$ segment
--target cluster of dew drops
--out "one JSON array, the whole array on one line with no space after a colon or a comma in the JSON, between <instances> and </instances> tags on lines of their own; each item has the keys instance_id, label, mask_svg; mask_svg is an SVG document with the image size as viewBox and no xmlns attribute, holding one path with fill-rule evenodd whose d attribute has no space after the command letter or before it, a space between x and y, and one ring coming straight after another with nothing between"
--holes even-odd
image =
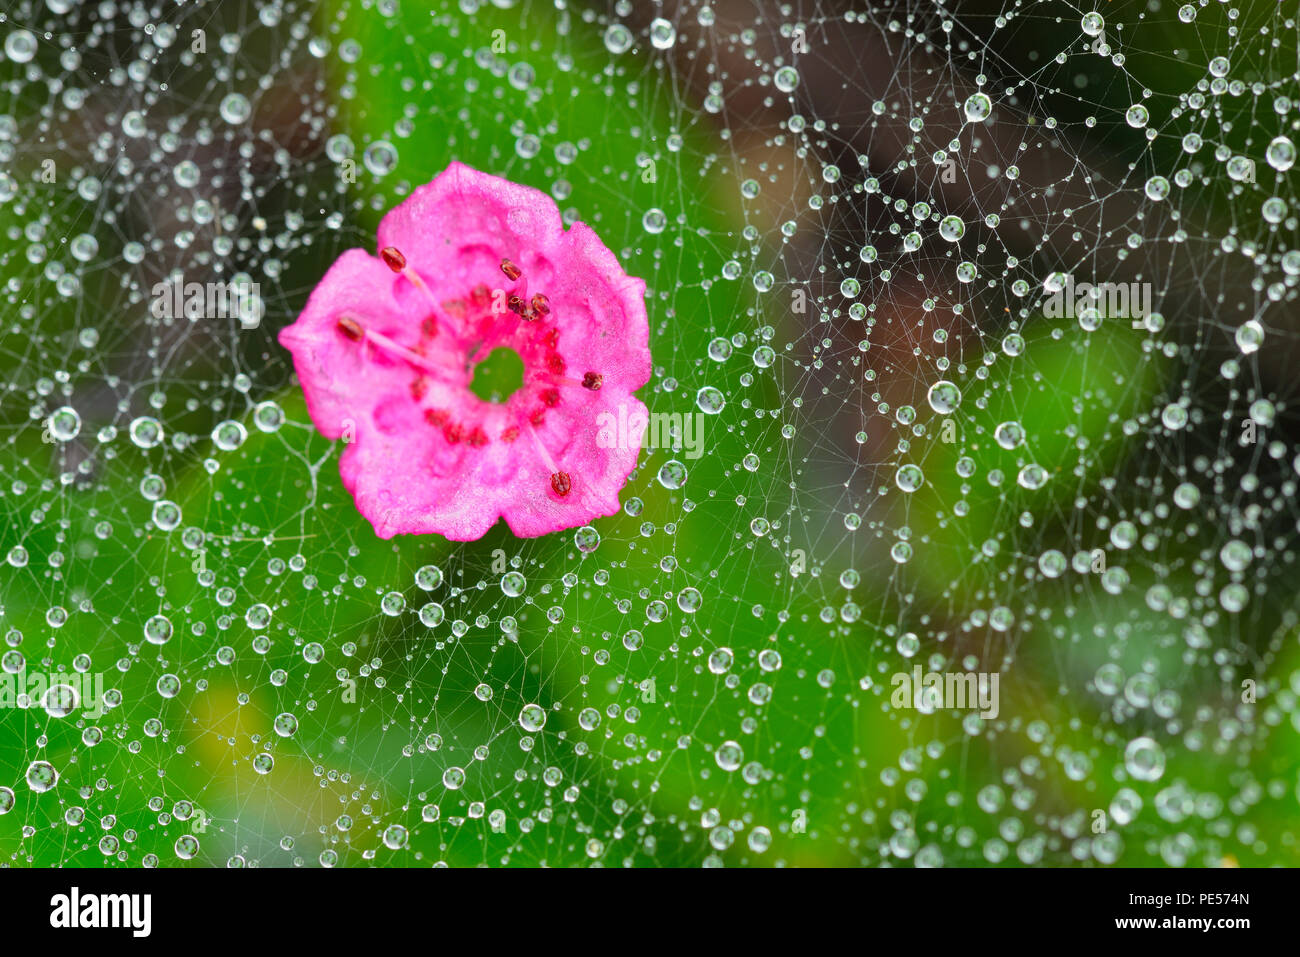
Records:
<instances>
[{"instance_id":1,"label":"cluster of dew drops","mask_svg":"<svg viewBox=\"0 0 1300 957\"><path fill-rule=\"evenodd\" d=\"M1157 582L1142 585L1145 621L1170 621L1174 642L1183 644L1182 664L1216 674L1226 689L1226 704L1192 710L1178 687L1180 680L1157 677L1160 666L1154 654L1133 673L1111 660L1085 675L1085 691L1112 701L1115 725L1125 725L1117 735L1108 731L1106 741L1121 754L1121 777L1136 783L1168 785L1154 790L1154 813L1168 825L1182 825L1193 806L1216 839L1230 836L1261 853L1268 847L1251 823L1240 821L1265 792L1274 800L1300 800L1300 781L1294 771L1262 781L1247 772L1232 780L1237 792L1225 799L1208 779L1193 784L1165 777L1170 741L1183 753L1246 756L1269 736L1268 728L1290 723L1300 728L1295 706L1300 687L1300 671L1269 676L1276 698L1259 711L1235 707L1241 674L1253 675L1248 645L1259 637L1265 665L1272 664L1284 642L1293 642L1297 617L1286 594L1264 584L1271 561L1295 567L1294 536L1300 526L1293 508L1300 458L1283 431L1259 440L1261 454L1281 467L1259 466L1255 452L1238 439L1244 426L1250 436L1271 430L1285 410L1285 400L1265 386L1252 385L1252 367L1265 343L1269 321L1260 314L1270 310L1273 323L1282 325L1280 348L1290 347L1286 308L1293 310L1300 278L1300 248L1296 244L1295 196L1289 176L1296 163L1300 76L1287 74L1286 45L1297 29L1294 14L1282 13L1229 55L1206 55L1204 75L1166 116L1187 165L1148 171L1120 187L1137 197L1139 209L1161 210L1179 204L1180 194L1192 187L1218 183L1219 192L1227 195L1235 222L1225 229L1204 261L1220 255L1243 255L1251 261L1252 287L1262 294L1266 305L1252 316L1249 311L1214 333L1215 346L1204 358L1162 334L1169 320L1158 309L1131 323L1145 353L1186 360L1192 371L1176 393L1162 395L1157 406L1123 421L1111 420L1125 436L1146 435L1151 458L1140 487L1153 491L1151 507L1121 508L1119 515L1108 514L1107 504L1079 494L1074 507L1094 521L1112 567L1098 567L1097 553L1083 535L1073 552L1036 543L1033 530L1039 521L1030 509L1020 513L1018 524L1025 532L976 544L983 557L992 558L1012 540L1029 587L1002 588L994 607L974 610L963 624L1006 635L1030 630L1031 622L1020 620L1035 613L1034 584L1059 579L1087 582L1094 573L1102 592L1117 597L1132 592L1134 581L1124 562L1156 571ZM984 262L961 255L973 246L967 236L972 224L960 216L937 212L945 204L934 198L912 202L899 199L891 203L898 215L889 232L902 238L900 256L889 237L882 237L889 253L877 248L874 236L868 235L860 251L860 264L843 264L838 287L842 303L829 296L818 299L823 324L845 315L868 331L857 348L865 353L870 347L871 330L887 307L888 295L879 292L893 270L904 272L909 255L937 243L953 264L922 307L927 312L942 308L949 275L961 286L998 288L1008 303L1026 302L1040 308L1044 299L1062 292L1067 280L1061 272L1035 272L1035 264L1008 256L1000 277ZM993 389L1004 386L990 369L1000 357L1023 361L1011 364L1018 369L1032 368L1033 350L1027 331L1014 323L986 344L984 361L952 365L943 347L948 335L942 328L934 332L935 353L922 358L934 370L921 393L934 421L927 434L923 413L907 403L892 410L875 394L879 416L892 417L902 433L889 481L878 488L882 496L894 489L910 497L928 485L925 468L906 453L925 448L914 439L931 435L970 398L969 376L981 392L974 403L982 410ZM1040 860L1045 846L1067 846L1074 859L1113 862L1123 854L1124 840L1114 831L1090 838L1083 835L1080 813L1051 825L1056 835L1027 838L1016 821L982 846L983 859L995 862L1014 852L1024 864ZM1215 99L1255 98L1258 110L1270 110L1282 119L1280 131L1242 151L1216 139L1213 121L1219 117ZM858 156L866 182L849 178L833 163L809 164L826 189L806 198L815 230L817 211L836 201L860 202L862 193L879 196L883 187L873 174L882 166L878 157ZM1062 479L1031 457L1036 438L1019 418L1007 418L991 428L991 443L1003 450L1023 453L1011 482L1030 494ZM1125 58L1119 47L1124 24L1108 23L1104 14L1093 10L1073 19L1079 40L1054 58L1062 66L1073 55L1100 57L1122 75ZM765 326L750 358L758 371L784 365L788 373L799 364L786 357L809 352L821 358L802 367L805 372L836 360L831 338L820 328L805 332L806 339L827 337L818 343L795 339L779 348L770 343L774 330ZM936 168L963 152L974 128L976 142L999 108L1000 94L980 91L969 94L956 105L967 141L958 138L931 157ZM754 290L779 310L785 305L777 300L802 279L737 257L724 264L719 277L732 282L750 277ZM1218 840L1201 843L1186 832L1175 832L1153 847L1164 862L1179 865L1196 860L1219 861ZM945 858L937 843L927 843L921 854L915 818L902 813L891 846L895 856L933 863ZM920 132L925 111L952 108L932 100L919 104L902 97L902 103L878 101L869 106L873 115ZM857 622L863 610L851 597L864 575L850 566L839 573L838 582L851 595L822 607L822 622ZM1155 105L1135 101L1117 117L1126 129L1149 143L1165 133ZM1129 825L1138 818L1145 802L1133 787L1122 787L1101 803L1112 824ZM1051 338L1069 337L1084 352L1107 320L1100 308L1083 308L1074 319L1078 329L1055 329ZM1021 786L1016 798L1032 805L1032 792L1018 773L979 791L979 807L990 814L1003 808L1006 784ZM801 159L813 153L812 145L824 136L830 123L795 113L783 124L806 149L799 152ZM1199 519L1208 509L1222 521L1222 529L1212 546L1195 551L1190 559L1178 557L1170 540L1205 538ZM1099 623L1087 638L1099 642L1111 641L1112 660L1131 637L1152 631L1123 621L1111 630ZM1216 378L1229 384L1231 408L1197 408L1196 383ZM772 88L793 95L801 81L799 69L780 58L764 64ZM1014 156L989 158L987 151L979 159L979 176L1015 182L1021 175ZM905 524L891 529L896 540L888 552L897 565L907 565L926 544L915 542ZM1186 452L1195 440L1181 441L1199 428L1213 430L1216 414L1225 422L1211 439L1223 450L1219 456ZM1189 231L1175 227L1170 237L1131 233L1120 259L1156 240L1186 244ZM909 16L906 26L895 20L885 26L886 33L903 34L932 52L939 44L924 38L916 18ZM1067 776L1077 781L1090 778L1092 757L1080 752L1063 756ZM878 535L886 528L864 508L843 512L843 526L851 533L863 526L864 518ZM905 659L917 657L928 642L910 629L897 636L897 652ZM1191 562L1198 579L1190 589L1168 582L1168 563ZM1253 70L1244 67L1253 51L1279 67L1281 75L1247 81ZM954 464L965 494L977 477L977 459L963 454ZM761 174L740 182L741 195L757 209L765 186ZM1201 3L1179 6L1175 17L1193 35ZM709 345L709 358L723 363L732 357L733 342L721 337ZM645 230L658 234L670 219L657 207L646 212ZM1252 503L1244 507L1229 501L1234 493L1222 476L1241 471L1239 493ZM996 231L1007 205L982 216L980 226ZM779 226L783 243L808 226L793 219ZM925 25L949 34L954 26L940 10ZM700 390L699 407L708 413L725 397ZM990 470L983 478L995 491L1009 480L1001 469ZM1052 735L1041 720L1030 725L1031 740L1042 742ZM761 516L750 523L754 536L768 536L773 524ZM1259 620L1272 621L1278 630L1261 636L1250 635ZM976 840L973 830L962 828L956 843L967 848ZM859 357L837 365L858 379ZM626 30L610 27L615 48L627 42ZM1071 629L1056 624L1047 633L1071 641ZM822 511L811 524L820 531L830 527L829 515ZM1271 614L1251 618L1252 603L1269 605ZM953 506L954 521L967 513L970 506L964 499ZM968 719L965 724L971 735L987 730L980 721ZM912 756L899 763L912 772L925 760ZM1051 116L1038 120L1047 131L1057 130L1060 122ZM713 15L707 6L699 10L699 23L708 25ZM863 690L883 684L877 676L863 677ZM1100 484L1108 495L1116 489L1116 480L1106 477ZM804 396L786 393L792 409L800 407ZM805 423L802 434L817 433L822 423ZM1285 533L1265 541L1265 529L1280 529ZM943 654L929 658L932 668L944 665ZM919 158L899 162L898 169L923 163ZM739 35L741 45L754 45L753 36ZM780 35L790 38L793 24L784 24ZM1085 597L1089 586L1080 583L1074 593ZM782 433L789 439L797 430L788 423ZM964 306L959 302L948 306L959 317ZM817 506L802 507L805 522ZM1077 413L1092 396L1076 399ZM1006 26L1011 14L997 19L998 29ZM1245 29L1231 28L1229 37L1239 38ZM866 430L857 433L858 444L867 442ZM1081 451L1090 436L1076 436ZM943 597L950 600L960 593L950 588ZM743 334L733 343L738 348L746 344ZM1196 338L1198 351L1210 336ZM1081 464L1075 475L1082 480L1086 471ZM1294 845L1294 835L1287 834L1281 840ZM924 793L923 783L915 781L918 796ZM865 378L875 380L878 371L871 369ZM829 434L823 439L829 446L836 440ZM1095 115L1083 125L1095 127ZM1058 17L1069 32L1069 19ZM991 597L981 591L976 600ZM721 99L712 108L722 110ZM1145 714L1150 720L1132 720Z\"/></svg>"},{"instance_id":2,"label":"cluster of dew drops","mask_svg":"<svg viewBox=\"0 0 1300 957\"><path fill-rule=\"evenodd\" d=\"M40 279L54 298L71 304L86 292L87 278L107 261L130 269L146 264L168 247L193 252L194 262L219 269L234 282L256 275L263 286L273 291L295 253L346 226L337 210L317 218L315 199L298 179L302 171L288 147L250 132L255 102L235 88L250 78L236 66L247 38L233 31L210 38L219 61L212 78L215 107L189 124L185 104L175 104L174 123L158 120L119 91L132 91L149 107L166 103L165 88L153 72L163 58L193 68L196 56L187 52L188 29L167 23L161 11L143 3L100 2L87 30L59 35L58 19L74 12L71 0L44 0L41 11L0 24L5 60L19 71L18 88L43 86L50 96L37 119L0 114L0 161L9 164L34 125L46 136L58 138L58 122L96 102L94 85L120 92L97 130L84 141L61 143L84 160L60 172L59 184L119 231L119 248L111 249L89 231L60 236L34 187L12 171L0 171L0 199L25 225L9 228L16 253L4 264L7 295L27 324L39 324L36 306L22 298L23 284ZM34 425L55 448L94 447L97 454L63 459L65 470L55 478L6 477L10 495L22 502L51 499L93 482L96 468L113 468L117 444L124 441L141 450L183 456L203 448L202 468L216 474L223 454L236 452L249 440L251 428L272 435L286 426L285 410L272 398L262 396L252 376L238 371L211 385L217 398L174 400L167 395L167 379L180 380L186 367L169 368L158 355L163 336L150 334L136 340L124 336L93 308L80 313L72 344L36 341L23 352L33 368L21 371L15 390L32 404ZM939 201L895 202L902 252L872 236L864 237L854 268L837 277L840 301L825 297L813 310L812 328L795 333L796 341L783 343L775 327L758 318L787 287L778 264L738 250L724 260L708 283L750 281L758 304L750 315L756 326L714 336L708 343L705 369L730 369L738 362L748 363L738 380L744 388L765 374L776 378L790 415L779 431L784 441L835 441L811 436L812 429L794 427L803 398L799 388L813 389L814 380L788 374L789 355L825 336L817 321L846 318L867 331L860 336L865 343L879 317L863 293L903 267L903 257L932 244L951 251L951 278L965 288L984 283L1001 286L1008 300L1028 301L1061 288L1058 275L1034 275L1032 263L1013 263L1000 278L975 256L965 257L973 224L955 215L939 215ZM886 787L908 779L896 809L881 819L854 804L844 820L858 819L891 831L877 854L927 864L942 863L958 849L988 862L999 862L1014 852L1026 864L1041 859L1045 845L1062 835L1074 841L1066 853L1107 863L1120 858L1123 844L1114 832L1093 838L1084 837L1077 821L1024 824L1033 815L1007 816L992 837L979 844L976 830L966 826L944 833L918 820L913 805L925 795L919 769L945 751L942 741L907 748L880 777ZM300 55L318 61L333 57L344 67L364 64L362 48L345 34L319 34L309 10L284 21L288 6L260 5L249 31L276 30L286 45L283 63L252 79L264 92L286 77L293 57ZM613 63L643 48L656 56L671 56L688 34L679 18L691 16L691 35L714 28L717 16L707 4L683 7L677 23L665 16L655 17L646 28L629 27L631 5L623 0L614 7L615 17L584 21L582 28L597 29ZM1251 174L1251 159L1210 142L1204 133L1188 132L1180 138L1190 166L1174 171L1153 172L1135 186L1149 204L1171 204L1198 176L1219 175L1242 186ZM1179 696L1143 672L1128 675L1114 662L1099 665L1089 685L1121 711L1150 711L1154 725L1173 725L1181 704ZM324 160L333 165L359 155L364 172L382 180L400 170L399 147L386 138L359 144L346 131L332 130L322 96L316 93L302 120L321 141ZM1265 559L1263 550L1247 541L1247 532L1232 526L1214 555L1199 561L1203 583L1216 581L1215 564L1231 577L1210 600L1229 615L1243 611L1252 599L1247 574ZM968 376L987 389L993 360L949 364L941 335L934 334L934 374L924 383L924 403L937 422L957 415L970 402ZM1205 81L1182 98L1181 111L1199 111L1210 97L1256 95L1282 115L1294 113L1299 105L1272 87L1296 86L1296 77L1278 77L1266 95L1248 87L1237 91L1232 59L1217 55L1207 60ZM761 856L772 843L774 829L788 831L788 822L724 819L715 808L691 806L692 817L707 830L708 853L719 856L731 848L737 832L747 831L742 850ZM148 506L149 528L161 533L178 532L182 547L197 554L207 541L204 531L188 525L163 476L149 471L134 485ZM230 586L218 586L216 569L203 569L197 578L223 609L221 630L239 622L250 631L253 651L265 653L275 613L272 600L254 601L236 615L237 594ZM1212 481L1217 462L1208 458L1180 467L1166 494L1176 513L1163 504L1152 510L1166 520L1170 514L1192 514L1210 497L1228 495ZM1090 552L1036 547L1032 517L1021 523L1025 536L1017 548L1025 553L1035 582L1090 573ZM1133 785L1160 784L1168 761L1160 732L1131 733L1122 745L1123 767ZM195 193L175 223L137 237L127 234L128 208L137 189L162 197ZM867 156L852 177L830 163L821 164L807 209L815 216L838 191L853 186L852 200L881 193ZM1025 812L1034 802L1029 760L1021 768L978 789L974 802L984 815L1000 815L1009 803ZM1269 302L1293 302L1300 275L1300 249L1280 248L1275 256L1258 260L1259 289ZM1195 795L1177 782L1155 793L1156 814L1175 825L1193 813L1211 820L1224 814L1224 802L1208 790ZM1192 613L1189 600L1158 583L1143 597L1146 607L1182 622L1182 638L1195 651L1211 645L1207 626ZM1086 55L1103 57L1122 70L1123 55L1108 46L1119 34L1100 11L1075 14L1069 25ZM1251 318L1231 330L1237 352L1217 369L1224 379L1240 382L1265 343L1267 323ZM394 585L380 590L376 609L382 617L397 618L413 610L423 629L443 627L449 615L441 600L428 600L408 610L406 592ZM924 465L906 454L921 442L901 443L881 494L913 496L930 484ZM139 35L134 58L113 66L88 85L80 68L110 42L109 23ZM763 769L739 740L730 738L712 747L709 760L722 774L742 776L750 786L762 781ZM138 855L141 836L130 828L114 834L114 815L100 815L105 834L95 841L104 857L158 864L155 852ZM1032 591L1021 591L969 616L968 622L1007 635L1026 612L1015 603L1032 604ZM781 57L774 63L751 57L762 83L792 105L803 82L798 66ZM717 384L702 380L693 390L695 409L721 424L741 417L741 403ZM1250 214L1266 227L1294 228L1291 196L1243 189L1244 200L1258 204ZM289 183L302 207L280 211L273 221L255 213L248 222L230 218L229 205L271 205L269 185L278 179ZM1186 397L1177 397L1143 421L1119 426L1177 433L1194 425ZM783 119L784 134L804 158L817 155L811 146L826 129L826 120L795 113ZM880 415L913 440L928 434L922 421L928 412L908 405L886 410L875 395L876 409L862 409L868 420ZM773 674L782 668L782 655L769 647L755 655L755 669L765 680L752 684L745 695L753 705L771 702ZM1262 147L1262 159L1281 185L1296 162L1294 137L1283 133ZM1106 525L1108 546L1121 556L1147 547L1141 523L1123 517ZM998 93L979 91L968 95L959 105L960 119L970 129L988 123L999 110ZM1121 826L1138 818L1145 806L1136 786L1124 786L1109 795L1106 806L1111 821ZM654 206L639 210L641 228L651 241L668 237L687 211ZM194 798L148 800L148 809L160 821L188 822L205 813ZM37 795L56 789L61 771L42 757L29 762L18 785ZM74 379L98 376L118 401L109 407L92 409L72 399ZM995 426L991 441L1008 453L1034 446L1034 437L1020 420L1006 419ZM110 343L114 349L137 350L148 357L140 383L122 381L121 372L102 357ZM19 629L9 628L0 667L13 675L37 657ZM53 635L76 613L94 614L90 597L74 595L47 608L44 623ZM174 646L179 626L164 612L146 618L140 635L147 647ZM916 561L926 548L902 527L888 530L894 539L888 550L889 561L900 568ZM688 486L689 467L675 454L654 469L654 482L666 492L680 492ZM734 678L741 653L720 642L706 655L706 671L728 683ZM528 737L545 733L549 714L540 703L528 702L507 717ZM868 104L873 123L923 123L905 97L902 106L882 101ZM702 103L688 106L710 122L721 123L726 110L727 86L720 81L710 85ZM1137 135L1155 136L1159 119L1153 107L1138 102L1125 111L1122 122ZM494 585L506 600L527 599L532 585L519 567L494 576ZM1032 362L1032 350L1021 330L1002 333L991 351L1008 358ZM47 690L39 706L54 721L70 717L76 708L65 685ZM852 599L826 600L818 615L823 622L855 623L864 612ZM223 415L207 435L193 435L172 424L203 406ZM1011 481L1028 493L1055 481L1042 465L1027 459ZM903 630L890 632L900 662L911 662L927 645L927 636ZM1246 404L1249 418L1265 430L1281 412L1274 400L1252 393ZM747 517L742 524L753 537L777 542L772 518L788 503L773 501L766 516ZM519 160L542 162L542 136L519 127L512 151ZM415 571L414 586L430 596L446 588L449 575L431 563ZM850 534L863 526L884 535L884 523L873 520L869 505L838 515L839 524ZM505 81L517 91L537 92L537 70L524 61L508 67ZM86 785L61 815L69 827L81 826L98 787ZM757 172L739 177L740 202L759 210L766 186ZM1197 849L1182 835L1161 845L1158 851L1169 864L1192 861ZM596 553L603 545L596 525L588 525L569 533L580 557ZM106 514L96 517L92 535L103 543L136 533L120 528L120 518ZM200 858L203 838L198 832L176 836L170 850L180 861ZM144 313L148 306L148 286L138 282L120 287L121 307ZM884 28L899 41L944 50L942 43L891 20ZM412 839L407 824L394 822L379 828L382 845L396 852ZM675 594L679 612L698 615L706 603L701 589L687 586ZM307 572L308 558L301 553L268 562L271 575ZM164 700L181 694L183 679L172 669L157 676L154 690ZM286 710L273 719L275 737L293 739L304 716ZM580 798L558 767L548 766L542 774L547 786L559 788L566 802ZM465 767L447 764L440 785L450 794L463 790L469 777ZM1121 595L1131 582L1120 565L1103 574L1100 585L1110 595ZM29 552L21 543L10 546L4 557L11 571L32 573ZM554 145L555 162L563 169L591 144L564 141ZM783 456L748 452L739 462L745 473L758 473ZM849 595L862 584L863 573L851 566L829 576ZM939 7L925 12L925 23L935 37L951 33L951 22ZM506 812L471 801L469 818L485 817L491 829L503 825ZM308 665L326 661L332 651L319 639L302 645L301 656ZM819 573L796 583L810 601L820 602L827 592ZM1080 781L1089 775L1086 755L1065 756L1066 775ZM97 723L86 723L80 737L87 750L102 744L107 732ZM276 769L270 746L253 756L252 770L265 777ZM807 228L797 217L775 226L778 246ZM976 459L961 455L954 466L963 483L976 480ZM422 823L437 823L443 814L435 800L417 802ZM1238 254L1258 237L1235 234L1223 239L1224 252ZM1294 475L1281 480L1272 508L1280 510L1295 491ZM1094 312L1077 317L1079 339L1097 331L1102 320ZM20 806L14 788L0 784L0 816ZM604 719L594 708L584 708L576 719L581 728L593 731ZM724 46L743 50L754 43L746 32L719 37ZM857 689L877 704L880 676L862 678ZM1199 7L1190 3L1176 10L1177 21L1193 29ZM595 835L582 843L586 858L599 859L606 844ZM255 181L246 167L256 157L277 173ZM1300 679L1278 697L1278 707L1293 712ZM103 666L83 653L71 662L74 670L84 674ZM811 668L820 687L829 690L837 679L828 667ZM1230 737L1221 730L1217 741L1208 744L1181 736L1189 751L1217 747ZM1265 454L1275 460L1291 458L1289 449L1278 441L1265 444ZM1020 731L1039 744L1051 737L1040 721ZM661 602L651 601L646 612L649 621L662 621L671 613ZM813 637L799 637L799 652L816 662L817 650ZM146 737L164 736L162 721L152 717L142 723ZM623 647L635 652L644 637L633 628L622 637ZM562 206L572 187L561 176L551 190ZM1166 320L1157 314L1147 318L1144 333L1156 337ZM256 329L268 306L263 302L255 315L238 317L247 328ZM1016 165L1004 161L990 177L1018 178ZM470 691L482 702L492 701L494 688L483 682ZM234 649L224 644L214 653L217 661L227 665L236 658ZM343 857L331 844L317 859L328 867ZM636 517L646 504L635 495L625 501L626 514ZM438 734L430 734L420 749L434 753L444 746ZM60 51L46 74L41 49L51 45ZM121 693L110 687L105 702L110 712L123 704ZM965 722L964 731L971 736L989 731L980 721ZM999 470L982 477L995 489L1008 479ZM337 831L349 831L355 822L346 812L334 823ZM674 153L684 150L682 137L674 135L663 146ZM496 622L507 635L518 632L513 616ZM996 231L1000 213L987 211L982 226ZM491 60L491 54L476 48L465 55L479 63ZM59 551L49 561L55 570L70 559ZM788 42L793 23L782 23L775 31ZM201 161L188 157L190 137L200 148ZM754 249L759 233L748 228L742 238ZM869 14L849 14L846 23L866 23ZM295 852L294 838L280 839L281 850ZM451 630L462 636L470 627L458 619ZM1238 793L1228 805L1240 816L1235 803L1252 801ZM661 376L658 387L677 386L671 375ZM462 0L462 14L470 16L477 4ZM952 511L958 520L967 506L958 501ZM236 350L227 342L225 357L233 360ZM610 578L599 572L594 582L603 586ZM43 21L49 21L49 30L26 26ZM871 803L879 811L890 805L883 799ZM242 238L239 231L251 228L255 239ZM930 158L938 165L948 158L947 153ZM984 543L989 558L999 545ZM1197 156L1201 172L1193 172L1190 163ZM1278 789L1276 780L1267 783L1270 796ZM346 782L347 772L326 772ZM831 517L818 514L815 521L830 524ZM1194 734L1214 734L1200 724ZM95 174L110 165L113 176ZM288 308L286 298L270 308ZM926 108L953 109L935 102ZM447 64L430 61L435 71ZM719 373L715 383L731 380ZM245 863L238 853L231 862ZM160 186L157 171L166 173Z\"/></svg>"}]
</instances>

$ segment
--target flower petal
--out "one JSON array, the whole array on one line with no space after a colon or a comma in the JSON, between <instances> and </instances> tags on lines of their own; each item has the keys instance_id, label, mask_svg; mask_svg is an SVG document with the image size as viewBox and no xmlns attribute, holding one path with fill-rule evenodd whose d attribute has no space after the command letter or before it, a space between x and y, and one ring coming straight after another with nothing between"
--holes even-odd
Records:
<instances>
[{"instance_id":1,"label":"flower petal","mask_svg":"<svg viewBox=\"0 0 1300 957\"><path fill-rule=\"evenodd\" d=\"M553 261L564 236L563 224L554 200L538 190L510 182L453 162L431 182L416 189L408 198L384 217L378 229L379 248L397 247L415 270L442 289L459 287L464 291L479 282L502 282L500 262L505 257L535 271L542 262Z\"/></svg>"},{"instance_id":2,"label":"flower petal","mask_svg":"<svg viewBox=\"0 0 1300 957\"><path fill-rule=\"evenodd\" d=\"M384 365L373 361L338 329L339 318L348 315L361 317L378 329L399 330L412 322L393 297L393 274L385 265L358 248L345 252L327 272L311 294L299 320L280 331L279 342L291 352L312 420L325 437L336 440L349 431L354 435L359 413L358 396L371 396L392 386L391 374Z\"/></svg>"}]
</instances>

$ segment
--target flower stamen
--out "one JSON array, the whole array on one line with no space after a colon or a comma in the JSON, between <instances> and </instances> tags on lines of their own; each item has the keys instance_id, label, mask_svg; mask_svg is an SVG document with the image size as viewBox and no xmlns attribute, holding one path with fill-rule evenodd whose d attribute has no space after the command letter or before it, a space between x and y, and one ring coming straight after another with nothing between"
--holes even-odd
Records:
<instances>
[{"instance_id":1,"label":"flower stamen","mask_svg":"<svg viewBox=\"0 0 1300 957\"><path fill-rule=\"evenodd\" d=\"M380 252L380 259L394 272L402 275L422 292L434 305L438 305L437 301L423 279L408 263L403 253L395 247L390 246L383 248Z\"/></svg>"},{"instance_id":2,"label":"flower stamen","mask_svg":"<svg viewBox=\"0 0 1300 957\"><path fill-rule=\"evenodd\" d=\"M551 473L551 486L556 495L567 496L572 487L572 481L569 473L560 470L537 434L534 428L529 428L529 432L538 451Z\"/></svg>"},{"instance_id":3,"label":"flower stamen","mask_svg":"<svg viewBox=\"0 0 1300 957\"><path fill-rule=\"evenodd\" d=\"M502 259L500 268L508 280L519 283L507 298L507 307L521 319L530 322L549 315L551 311L548 298L540 292L528 297L528 283L523 277L522 270L509 259Z\"/></svg>"},{"instance_id":4,"label":"flower stamen","mask_svg":"<svg viewBox=\"0 0 1300 957\"><path fill-rule=\"evenodd\" d=\"M404 360L419 369L434 373L441 377L444 370L422 355L399 344L383 334L366 328L357 320L351 317L343 316L337 322L337 329L351 341L358 342L366 341L379 349Z\"/></svg>"},{"instance_id":5,"label":"flower stamen","mask_svg":"<svg viewBox=\"0 0 1300 957\"><path fill-rule=\"evenodd\" d=\"M581 380L570 376L561 376L553 377L550 381L563 386L578 387L593 391L599 391L603 384L603 374L588 371Z\"/></svg>"}]
</instances>

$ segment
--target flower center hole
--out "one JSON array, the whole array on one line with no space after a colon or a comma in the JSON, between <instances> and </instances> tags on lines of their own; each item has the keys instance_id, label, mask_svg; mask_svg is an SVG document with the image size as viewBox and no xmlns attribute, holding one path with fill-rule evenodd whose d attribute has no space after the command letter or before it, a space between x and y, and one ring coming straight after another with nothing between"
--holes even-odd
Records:
<instances>
[{"instance_id":1,"label":"flower center hole","mask_svg":"<svg viewBox=\"0 0 1300 957\"><path fill-rule=\"evenodd\" d=\"M522 387L523 382L524 364L517 352L507 347L499 347L492 350L485 359L475 366L470 388L474 395L485 401L501 404Z\"/></svg>"}]
</instances>

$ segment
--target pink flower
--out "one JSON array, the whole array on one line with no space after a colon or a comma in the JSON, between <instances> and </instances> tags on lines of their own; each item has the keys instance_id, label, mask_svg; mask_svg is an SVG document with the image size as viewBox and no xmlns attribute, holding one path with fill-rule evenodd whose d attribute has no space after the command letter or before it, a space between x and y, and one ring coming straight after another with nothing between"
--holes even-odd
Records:
<instances>
[{"instance_id":1,"label":"pink flower","mask_svg":"<svg viewBox=\"0 0 1300 957\"><path fill-rule=\"evenodd\" d=\"M619 510L618 494L639 457L639 436L618 448L597 440L601 413L646 413L632 392L649 381L650 363L643 280L629 277L591 229L579 222L566 231L554 202L543 193L454 163L385 216L378 230L379 259L357 248L342 254L316 286L298 320L280 333L280 341L292 354L311 418L324 437L349 440L340 462L342 481L381 539L402 533L438 533L456 541L480 539L502 516L516 536L532 537L584 524ZM524 364L523 386L501 403L485 401L470 391L474 366L499 346L515 350Z\"/></svg>"}]
</instances>

